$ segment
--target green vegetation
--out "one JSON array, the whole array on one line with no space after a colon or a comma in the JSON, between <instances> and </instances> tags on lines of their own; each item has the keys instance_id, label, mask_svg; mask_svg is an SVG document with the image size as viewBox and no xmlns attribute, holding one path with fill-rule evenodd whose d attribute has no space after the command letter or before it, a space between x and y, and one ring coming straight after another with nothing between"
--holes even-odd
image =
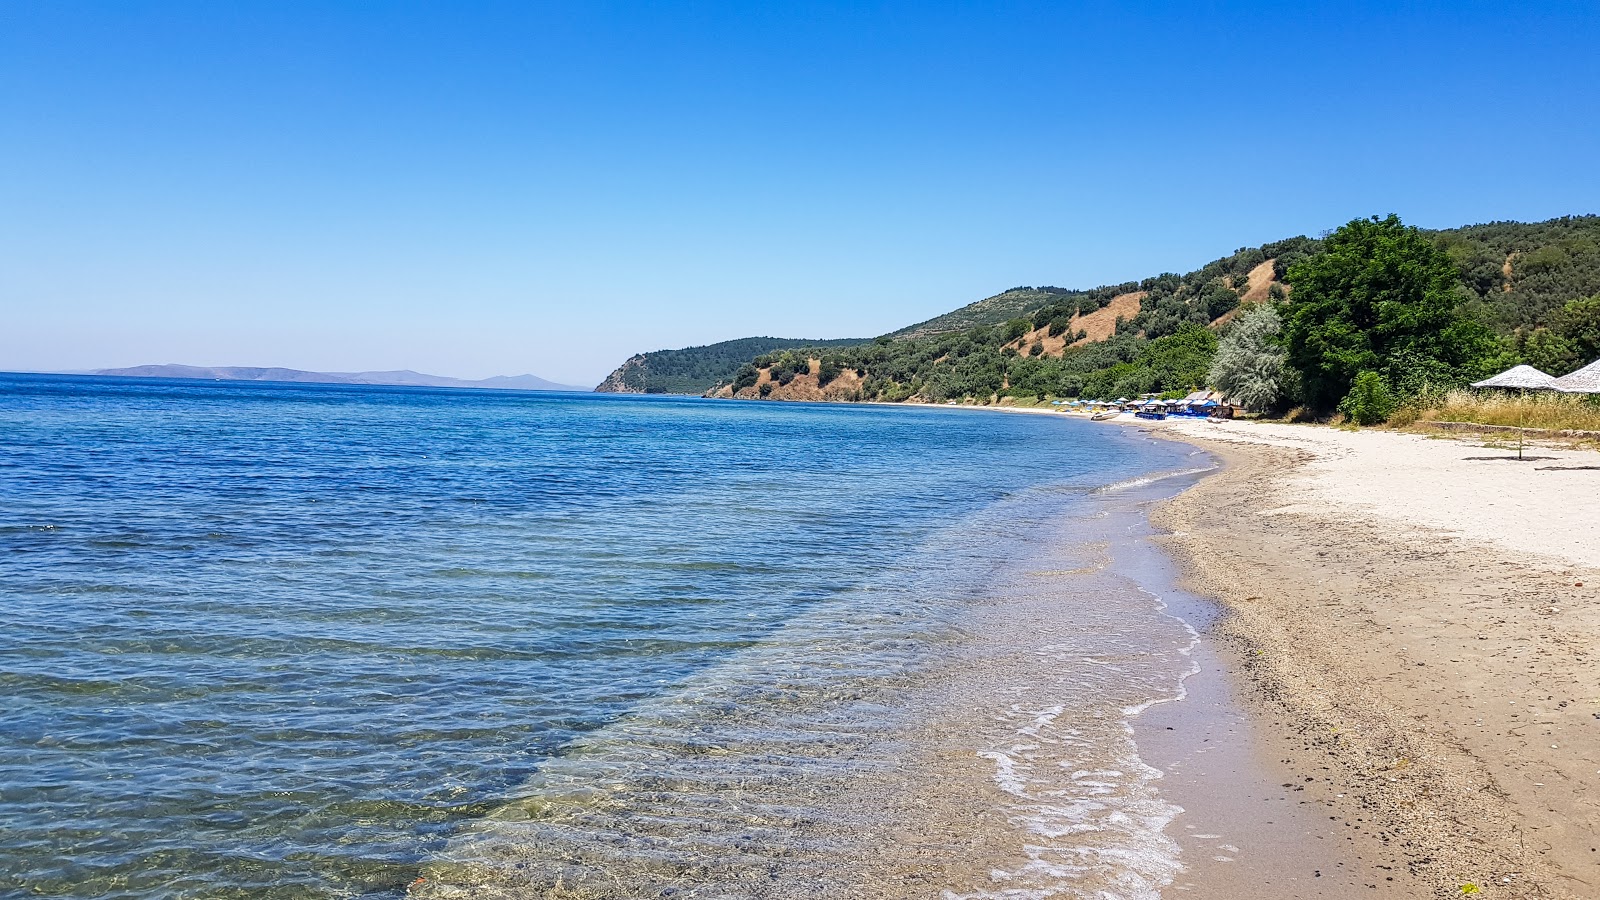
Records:
<instances>
[{"instance_id":1,"label":"green vegetation","mask_svg":"<svg viewBox=\"0 0 1600 900\"><path fill-rule=\"evenodd\" d=\"M859 399L897 402L914 398L937 402L951 399L1012 397L1035 400L1061 396L1113 397L1153 392L1187 392L1203 384L1217 345L1216 333L1202 326L1188 324L1175 333L1152 341L1129 334L1068 351L1062 357L1017 352L1009 346L1009 329L1002 324L910 341L890 341L833 349L810 348L778 351L758 358L738 371L731 383L735 392L755 385L764 368L781 387L806 370L806 357L820 357L824 384L849 368L864 378Z\"/></svg>"},{"instance_id":2,"label":"green vegetation","mask_svg":"<svg viewBox=\"0 0 1600 900\"><path fill-rule=\"evenodd\" d=\"M1208 325L1240 305L1250 271L1272 259L1275 280L1280 281L1289 266L1310 256L1320 248L1319 242L1303 237L1297 237L1254 248L1246 248L1186 276L1166 274L1140 283L1140 289L1148 292L1142 301L1139 315L1125 324L1123 329L1155 337L1171 333L1186 324Z\"/></svg>"},{"instance_id":3,"label":"green vegetation","mask_svg":"<svg viewBox=\"0 0 1600 900\"><path fill-rule=\"evenodd\" d=\"M962 331L977 327L1000 324L1017 318L1026 318L1038 309L1067 297L1073 297L1086 293L1049 286L1019 286L945 314L904 328L890 334L890 338L916 338Z\"/></svg>"},{"instance_id":4,"label":"green vegetation","mask_svg":"<svg viewBox=\"0 0 1600 900\"><path fill-rule=\"evenodd\" d=\"M1408 227L1393 216L1355 220L1322 239L1298 237L1241 250L1185 275L1169 274L1087 290L1021 286L871 341L811 342L761 338L637 356L609 379L607 389L700 393L718 383L742 390L761 384L761 397L777 395L818 358L818 381L827 386L853 370L861 384L847 393L859 399L1031 403L1054 397L1110 399L1218 386L1253 410L1275 411L1299 404L1316 416L1343 411L1355 421L1377 422L1399 410L1405 415L1468 381L1523 360L1558 376L1600 356L1600 216L1570 217L1530 224L1502 222L1434 232ZM1083 320L1129 294L1142 299L1106 340L1087 342Z\"/></svg>"},{"instance_id":5,"label":"green vegetation","mask_svg":"<svg viewBox=\"0 0 1600 900\"><path fill-rule=\"evenodd\" d=\"M1004 397L1031 402L1051 397L1113 398L1151 393L1182 394L1205 386L1218 340L1212 321L1238 306L1247 286L1247 273L1276 254L1301 255L1316 242L1299 238L1255 248L1247 248L1187 275L1166 274L1150 279L1075 292L1053 287L1019 287L864 345L845 348L796 350L760 356L729 379L735 392L757 384L760 369L772 368L775 378L796 368L795 359L808 355L822 359L824 369L856 369L863 377L860 399L895 402L913 399L937 402L966 399L989 403ZM1051 338L1079 339L1079 331L1067 336L1075 317L1092 314L1108 306L1115 297L1141 291L1149 292L1138 313L1109 339L1050 354L1038 339L1017 348L1016 341L1038 328ZM953 330L938 330L974 320L983 323Z\"/></svg>"},{"instance_id":6,"label":"green vegetation","mask_svg":"<svg viewBox=\"0 0 1600 900\"><path fill-rule=\"evenodd\" d=\"M1470 226L1438 233L1434 236L1457 270L1475 315L1503 334L1549 325L1549 316L1572 300L1600 292L1600 216L1560 217L1540 223L1500 222Z\"/></svg>"},{"instance_id":7,"label":"green vegetation","mask_svg":"<svg viewBox=\"0 0 1600 900\"><path fill-rule=\"evenodd\" d=\"M1355 377L1349 393L1340 401L1338 409L1353 423L1364 426L1376 425L1386 421L1394 412L1398 405L1386 379L1376 371L1362 370Z\"/></svg>"},{"instance_id":8,"label":"green vegetation","mask_svg":"<svg viewBox=\"0 0 1600 900\"><path fill-rule=\"evenodd\" d=\"M700 394L733 379L741 366L755 356L783 348L802 347L838 347L861 343L863 339L822 340L786 339L766 337L753 337L675 350L660 350L637 355L613 372L597 390L604 392L683 394Z\"/></svg>"},{"instance_id":9,"label":"green vegetation","mask_svg":"<svg viewBox=\"0 0 1600 900\"><path fill-rule=\"evenodd\" d=\"M1463 310L1460 276L1445 250L1418 229L1404 226L1397 216L1354 220L1327 238L1319 252L1291 266L1287 274L1294 301L1283 304L1283 336L1289 366L1299 375L1301 400L1315 413L1326 414L1337 407L1362 424L1381 422L1392 412L1395 397L1414 396L1429 389L1454 386L1491 373L1503 355L1492 329Z\"/></svg>"},{"instance_id":10,"label":"green vegetation","mask_svg":"<svg viewBox=\"0 0 1600 900\"><path fill-rule=\"evenodd\" d=\"M1294 393L1287 365L1287 354L1281 345L1282 320L1275 305L1263 303L1242 315L1226 337L1221 340L1209 372L1209 382L1228 397L1236 399L1246 410L1260 413L1276 409Z\"/></svg>"},{"instance_id":11,"label":"green vegetation","mask_svg":"<svg viewBox=\"0 0 1600 900\"><path fill-rule=\"evenodd\" d=\"M1600 295L1570 301L1547 317L1547 325L1519 329L1514 336L1515 349L1525 362L1545 372L1559 375L1576 369L1600 357Z\"/></svg>"}]
</instances>

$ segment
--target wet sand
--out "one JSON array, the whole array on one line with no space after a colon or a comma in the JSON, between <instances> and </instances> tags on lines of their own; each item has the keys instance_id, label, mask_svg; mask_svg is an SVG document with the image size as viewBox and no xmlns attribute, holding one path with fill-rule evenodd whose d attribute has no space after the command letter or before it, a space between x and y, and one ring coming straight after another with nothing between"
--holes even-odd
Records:
<instances>
[{"instance_id":1,"label":"wet sand","mask_svg":"<svg viewBox=\"0 0 1600 900\"><path fill-rule=\"evenodd\" d=\"M1175 424L1151 430L1204 445L1227 461L1227 468L1159 509L1153 518L1183 570L1183 585L1224 602L1228 613L1206 630L1221 667L1248 701L1239 717L1215 716L1203 726L1226 738L1232 769L1279 772L1281 797L1332 826L1310 840L1337 845L1338 877L1372 895L1460 897L1468 884L1490 897L1593 898L1600 890L1600 668L1594 655L1600 624L1595 514L1600 453L1539 450L1537 462L1507 463L1504 450L1408 435L1287 426ZM1141 733L1139 744L1153 764L1171 770L1162 790L1196 816L1225 815L1230 808L1258 803L1257 836L1279 829L1277 803L1257 780L1222 789L1215 779L1218 756L1161 748ZM1185 854L1196 896L1307 896L1265 880L1296 875L1295 858L1269 863L1237 894L1213 894L1239 861L1210 867L1192 837Z\"/></svg>"}]
</instances>

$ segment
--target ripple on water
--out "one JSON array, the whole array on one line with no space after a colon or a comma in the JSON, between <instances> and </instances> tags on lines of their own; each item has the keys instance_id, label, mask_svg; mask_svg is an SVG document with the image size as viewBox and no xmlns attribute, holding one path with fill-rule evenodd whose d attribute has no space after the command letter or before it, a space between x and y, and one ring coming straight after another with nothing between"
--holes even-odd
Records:
<instances>
[{"instance_id":1,"label":"ripple on water","mask_svg":"<svg viewBox=\"0 0 1600 900\"><path fill-rule=\"evenodd\" d=\"M1092 486L1175 465L1169 450L1132 435L1047 419L933 410L757 406L670 399L0 376L0 583L6 584L8 625L0 639L0 688L8 698L7 727L0 730L0 867L20 890L67 897L397 897L431 859L441 866L503 827L537 828L554 846L670 879L723 879L734 896L775 864L804 884L885 884L887 860L862 860L862 829L899 827L913 798L938 798L938 787L993 781L975 746L944 759L926 734L957 683L946 675L984 630L961 618L1020 557L1040 572L1079 566L1015 547L1032 484L1050 482L1055 503L1084 502Z\"/></svg>"}]
</instances>

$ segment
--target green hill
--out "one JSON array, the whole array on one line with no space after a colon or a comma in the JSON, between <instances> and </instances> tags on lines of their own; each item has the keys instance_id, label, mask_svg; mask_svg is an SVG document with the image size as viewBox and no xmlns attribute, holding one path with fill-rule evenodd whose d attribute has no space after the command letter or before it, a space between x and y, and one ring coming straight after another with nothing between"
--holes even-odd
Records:
<instances>
[{"instance_id":1,"label":"green hill","mask_svg":"<svg viewBox=\"0 0 1600 900\"><path fill-rule=\"evenodd\" d=\"M1462 275L1463 285L1484 305L1487 319L1504 331L1547 325L1550 315L1570 300L1600 292L1600 216L1562 217L1538 223L1496 222L1437 232L1439 240Z\"/></svg>"},{"instance_id":2,"label":"green hill","mask_svg":"<svg viewBox=\"0 0 1600 900\"><path fill-rule=\"evenodd\" d=\"M1020 316L1028 315L1041 308L1066 297L1075 297L1085 293L1052 287L1019 286L975 302L956 310L901 329L890 334L893 338L913 338L964 330L978 326L998 324Z\"/></svg>"},{"instance_id":3,"label":"green hill","mask_svg":"<svg viewBox=\"0 0 1600 900\"><path fill-rule=\"evenodd\" d=\"M759 355L781 349L800 347L836 348L862 343L865 339L808 340L765 337L750 337L701 346L672 350L660 350L634 355L614 371L594 390L609 393L702 394L719 384L731 381L739 367Z\"/></svg>"},{"instance_id":4,"label":"green hill","mask_svg":"<svg viewBox=\"0 0 1600 900\"><path fill-rule=\"evenodd\" d=\"M714 393L741 398L991 402L1006 397L1082 396L1104 398L1182 392L1204 385L1218 338L1240 306L1290 296L1284 277L1291 265L1323 251L1320 241L1301 236L1241 250L1184 275L1167 273L1138 281L1086 290L1018 287L868 342L831 349L775 347L746 362ZM1572 300L1600 294L1600 216L1582 216L1531 223L1501 222L1426 232L1457 268L1463 306L1502 335L1508 352L1538 362L1530 348Z\"/></svg>"}]
</instances>

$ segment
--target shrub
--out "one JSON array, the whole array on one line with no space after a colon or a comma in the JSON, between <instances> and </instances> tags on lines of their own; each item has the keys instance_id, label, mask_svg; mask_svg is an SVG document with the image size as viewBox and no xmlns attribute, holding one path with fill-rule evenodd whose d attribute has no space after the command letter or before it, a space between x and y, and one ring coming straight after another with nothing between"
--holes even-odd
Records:
<instances>
[{"instance_id":1,"label":"shrub","mask_svg":"<svg viewBox=\"0 0 1600 900\"><path fill-rule=\"evenodd\" d=\"M837 359L825 358L821 360L818 372L818 379L819 387L824 387L842 374L842 369Z\"/></svg>"},{"instance_id":2,"label":"shrub","mask_svg":"<svg viewBox=\"0 0 1600 900\"><path fill-rule=\"evenodd\" d=\"M754 386L759 379L759 372L753 364L746 364L738 370L732 386L735 392Z\"/></svg>"},{"instance_id":3,"label":"shrub","mask_svg":"<svg viewBox=\"0 0 1600 900\"><path fill-rule=\"evenodd\" d=\"M1375 425L1386 421L1396 408L1396 402L1385 379L1377 372L1366 370L1356 374L1349 394L1340 402L1338 409L1352 421L1361 426Z\"/></svg>"},{"instance_id":4,"label":"shrub","mask_svg":"<svg viewBox=\"0 0 1600 900\"><path fill-rule=\"evenodd\" d=\"M1042 343L1036 341L1029 348L1029 357L1037 357L1043 354L1044 350Z\"/></svg>"}]
</instances>

